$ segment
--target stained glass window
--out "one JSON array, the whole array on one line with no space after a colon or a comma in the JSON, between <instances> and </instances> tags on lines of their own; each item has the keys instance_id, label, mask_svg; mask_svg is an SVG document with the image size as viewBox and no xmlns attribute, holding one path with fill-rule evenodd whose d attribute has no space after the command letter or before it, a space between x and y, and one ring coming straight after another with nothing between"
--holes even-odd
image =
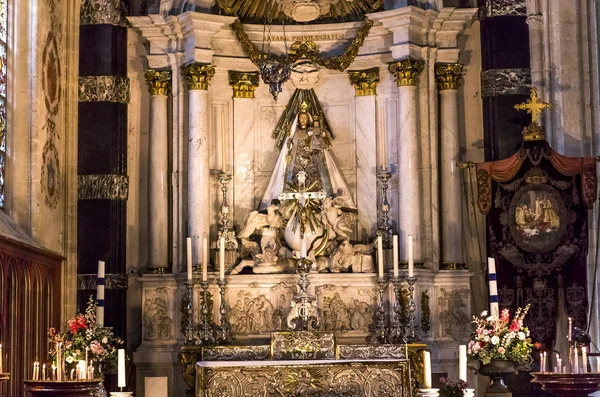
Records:
<instances>
[{"instance_id":1,"label":"stained glass window","mask_svg":"<svg viewBox=\"0 0 600 397\"><path fill-rule=\"evenodd\" d=\"M0 0L0 207L4 206L5 192L5 164L6 142L6 99L7 77L7 64L6 60L7 48L8 14L7 5L8 0Z\"/></svg>"}]
</instances>

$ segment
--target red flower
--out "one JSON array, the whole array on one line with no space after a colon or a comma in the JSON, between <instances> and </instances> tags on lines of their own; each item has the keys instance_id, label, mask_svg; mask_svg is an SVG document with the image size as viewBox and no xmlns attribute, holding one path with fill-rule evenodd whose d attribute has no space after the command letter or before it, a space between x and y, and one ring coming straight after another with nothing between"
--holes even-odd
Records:
<instances>
[{"instance_id":1,"label":"red flower","mask_svg":"<svg viewBox=\"0 0 600 397\"><path fill-rule=\"evenodd\" d=\"M541 349L542 346L540 342L536 342L534 345L535 349L537 349L537 350Z\"/></svg>"},{"instance_id":2,"label":"red flower","mask_svg":"<svg viewBox=\"0 0 600 397\"><path fill-rule=\"evenodd\" d=\"M86 329L87 327L85 316L81 314L79 314L76 318L68 320L68 325L70 330L73 334L77 333L80 329Z\"/></svg>"}]
</instances>

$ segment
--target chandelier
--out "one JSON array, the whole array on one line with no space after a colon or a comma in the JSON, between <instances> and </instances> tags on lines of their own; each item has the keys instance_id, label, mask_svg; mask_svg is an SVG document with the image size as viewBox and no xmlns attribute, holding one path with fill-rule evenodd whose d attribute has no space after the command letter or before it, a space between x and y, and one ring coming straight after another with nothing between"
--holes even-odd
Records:
<instances>
[{"instance_id":1,"label":"chandelier","mask_svg":"<svg viewBox=\"0 0 600 397\"><path fill-rule=\"evenodd\" d=\"M290 77L292 68L292 64L288 59L288 53L285 29L285 24L283 24L283 35L285 51L285 56L280 56L271 53L271 28L272 20L269 19L263 30L263 40L261 54L260 58L257 63L261 77L264 83L269 86L269 91L276 102L278 97L282 90L282 86Z\"/></svg>"},{"instance_id":2,"label":"chandelier","mask_svg":"<svg viewBox=\"0 0 600 397\"><path fill-rule=\"evenodd\" d=\"M341 0L276 0L280 7L280 8L283 13L297 22L309 22L315 20L328 13L331 6L336 4ZM353 0L344 0L348 2Z\"/></svg>"}]
</instances>

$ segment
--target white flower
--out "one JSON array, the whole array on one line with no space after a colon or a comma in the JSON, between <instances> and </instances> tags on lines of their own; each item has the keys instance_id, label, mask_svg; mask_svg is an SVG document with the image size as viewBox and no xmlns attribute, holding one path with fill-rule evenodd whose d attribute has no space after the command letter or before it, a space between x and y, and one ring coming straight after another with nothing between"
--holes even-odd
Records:
<instances>
[{"instance_id":1,"label":"white flower","mask_svg":"<svg viewBox=\"0 0 600 397\"><path fill-rule=\"evenodd\" d=\"M526 337L525 333L521 331L521 332L518 333L518 337L520 340L524 340Z\"/></svg>"},{"instance_id":2,"label":"white flower","mask_svg":"<svg viewBox=\"0 0 600 397\"><path fill-rule=\"evenodd\" d=\"M494 335L491 339L491 343L494 345L496 345L500 342L500 338L496 335Z\"/></svg>"},{"instance_id":3,"label":"white flower","mask_svg":"<svg viewBox=\"0 0 600 397\"><path fill-rule=\"evenodd\" d=\"M487 310L485 310L481 312L480 316L483 317L487 316L488 313Z\"/></svg>"},{"instance_id":4,"label":"white flower","mask_svg":"<svg viewBox=\"0 0 600 397\"><path fill-rule=\"evenodd\" d=\"M106 336L104 336L102 340L103 345L104 344L107 344L108 342L108 340Z\"/></svg>"},{"instance_id":5,"label":"white flower","mask_svg":"<svg viewBox=\"0 0 600 397\"><path fill-rule=\"evenodd\" d=\"M72 363L74 362L74 358L71 356L67 356L66 358L66 362L68 363Z\"/></svg>"},{"instance_id":6,"label":"white flower","mask_svg":"<svg viewBox=\"0 0 600 397\"><path fill-rule=\"evenodd\" d=\"M485 341L483 342L488 342L490 341L490 337L487 335L485 335L483 339Z\"/></svg>"},{"instance_id":7,"label":"white flower","mask_svg":"<svg viewBox=\"0 0 600 397\"><path fill-rule=\"evenodd\" d=\"M492 316L488 316L490 317L487 317L486 321L490 322L494 320L494 317Z\"/></svg>"}]
</instances>

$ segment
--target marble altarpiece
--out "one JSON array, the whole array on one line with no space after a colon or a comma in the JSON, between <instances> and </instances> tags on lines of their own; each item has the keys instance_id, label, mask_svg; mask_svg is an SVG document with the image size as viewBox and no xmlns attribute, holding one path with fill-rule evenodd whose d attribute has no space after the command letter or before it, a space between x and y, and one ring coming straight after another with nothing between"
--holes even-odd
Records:
<instances>
[{"instance_id":1,"label":"marble altarpiece","mask_svg":"<svg viewBox=\"0 0 600 397\"><path fill-rule=\"evenodd\" d=\"M269 219L268 193L278 194L273 177L282 159L304 160L275 133L287 113L291 114L287 128L292 132L306 122L300 114L306 111L311 136L324 139L311 139L316 156L317 175L343 181L343 204L330 193L340 193L340 183L322 183L317 190L325 192L337 216L349 216L349 225L338 224L337 236L363 257L354 272L328 272L331 260L310 274L309 292L314 295L322 317L320 331L334 331L339 341L364 343L377 305L377 282L370 254L379 224L380 193L376 174L385 156L389 159L391 174L388 195L392 230L400 239L400 262L406 264L405 246L408 234L415 236L417 322L423 340L435 354L434 370L455 372L456 346L469 336L465 325L471 317L470 278L462 240L463 206L461 174L455 165L460 159L459 81L468 76L469 65L459 65L460 37L469 30L475 10L447 8L434 12L408 7L368 14L373 24L352 64L343 73L308 63L299 66L275 102L230 26L236 18L195 12L168 12L128 18L141 42L146 44L142 60L149 96L147 112L149 118L148 189L148 272L140 278L142 289L142 344L134 356L138 372L138 392L143 390L144 377L168 376L170 393L182 393L185 387L176 358L184 341L185 311L179 310L185 294L185 237L192 236L194 265L200 270L205 258L216 264L217 233L223 225L221 172L230 173L226 194L230 235L227 254L227 288L225 296L236 345L265 345L273 331L288 330L285 322L298 279L291 268L277 268L277 273L252 274L248 267L239 275L240 251L256 249L264 257L265 249L260 245L277 217ZM312 40L321 53L340 52L357 34L363 23L286 26L287 41ZM242 235L253 215L262 217L262 236ZM375 119L381 108L385 109L386 141L382 146ZM254 44L261 41L263 26L248 24L243 29ZM220 302L219 289L211 281L212 307L217 322ZM284 52L281 26L273 25L273 47ZM211 253L203 253L202 236L210 236ZM193 293L194 307L202 305L199 287ZM300 251L288 238L279 248ZM282 175L287 186L295 180L297 172ZM386 273L391 270L391 251L386 249ZM293 101L299 90L310 92L303 100ZM215 280L218 268L210 266L209 280ZM393 288L387 288L386 299L393 303ZM272 215L283 215L282 210L273 209ZM249 260L258 263L250 251ZM144 81L138 75L132 81Z\"/></svg>"}]
</instances>

